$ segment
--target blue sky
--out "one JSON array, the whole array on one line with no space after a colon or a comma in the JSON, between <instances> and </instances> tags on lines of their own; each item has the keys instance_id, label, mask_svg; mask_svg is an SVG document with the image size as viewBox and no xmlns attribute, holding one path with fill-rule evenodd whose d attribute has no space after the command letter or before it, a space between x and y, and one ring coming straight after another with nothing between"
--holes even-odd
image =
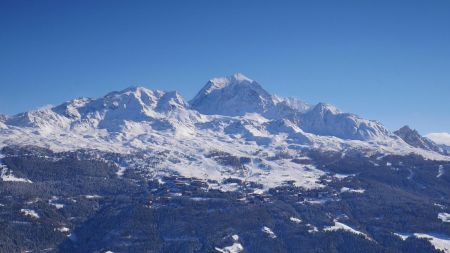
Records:
<instances>
[{"instance_id":1,"label":"blue sky","mask_svg":"<svg viewBox=\"0 0 450 253\"><path fill-rule=\"evenodd\" d=\"M5 0L0 2L0 113L12 114L49 104L56 104L80 96L99 97L110 91L136 85L165 90L179 90L186 99L191 99L209 78L241 72L262 84L269 92L284 96L293 96L312 103L329 102L348 112L353 112L367 118L379 120L392 130L408 124L423 133L450 131L450 0L397 1L242 1L231 0L185 1L118 1L114 0L96 1L35 1Z\"/></svg>"}]
</instances>

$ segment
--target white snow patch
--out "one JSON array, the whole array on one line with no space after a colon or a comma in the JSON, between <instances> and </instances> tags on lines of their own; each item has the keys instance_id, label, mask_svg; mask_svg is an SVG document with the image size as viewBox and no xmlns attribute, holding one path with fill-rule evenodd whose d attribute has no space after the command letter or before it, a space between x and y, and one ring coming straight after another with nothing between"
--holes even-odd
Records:
<instances>
[{"instance_id":1,"label":"white snow patch","mask_svg":"<svg viewBox=\"0 0 450 253\"><path fill-rule=\"evenodd\" d=\"M444 166L443 165L439 165L438 169L438 173L436 177L439 178L444 175Z\"/></svg>"},{"instance_id":2,"label":"white snow patch","mask_svg":"<svg viewBox=\"0 0 450 253\"><path fill-rule=\"evenodd\" d=\"M347 231L351 233L363 236L366 239L371 240L371 238L364 233L354 229L349 226L337 221L338 220L334 220L334 225L332 226L326 227L322 230L327 231L336 231L340 230Z\"/></svg>"},{"instance_id":3,"label":"white snow patch","mask_svg":"<svg viewBox=\"0 0 450 253\"><path fill-rule=\"evenodd\" d=\"M264 194L264 190L260 189L255 189L253 192L253 194L259 195L263 195Z\"/></svg>"},{"instance_id":4,"label":"white snow patch","mask_svg":"<svg viewBox=\"0 0 450 253\"><path fill-rule=\"evenodd\" d=\"M450 223L450 214L448 213L439 213L438 215L438 219L442 220L442 222L449 223Z\"/></svg>"},{"instance_id":5,"label":"white snow patch","mask_svg":"<svg viewBox=\"0 0 450 253\"><path fill-rule=\"evenodd\" d=\"M332 176L340 180L350 177L354 177L356 175L354 174L335 174Z\"/></svg>"},{"instance_id":6,"label":"white snow patch","mask_svg":"<svg viewBox=\"0 0 450 253\"><path fill-rule=\"evenodd\" d=\"M213 189L218 190L222 192L230 192L235 191L239 189L239 184L235 183L221 183L223 182L216 183L208 182L208 189Z\"/></svg>"},{"instance_id":7,"label":"white snow patch","mask_svg":"<svg viewBox=\"0 0 450 253\"><path fill-rule=\"evenodd\" d=\"M435 249L444 251L446 253L450 253L450 236L434 234L416 233L410 234L412 233L393 233L398 236L403 240L405 240L410 237L413 236L417 238L425 239L429 241L430 243Z\"/></svg>"},{"instance_id":8,"label":"white snow patch","mask_svg":"<svg viewBox=\"0 0 450 253\"><path fill-rule=\"evenodd\" d=\"M26 216L28 216L32 218L36 218L37 219L41 217L33 210L29 209L21 209L20 212Z\"/></svg>"},{"instance_id":9,"label":"white snow patch","mask_svg":"<svg viewBox=\"0 0 450 253\"><path fill-rule=\"evenodd\" d=\"M55 230L58 230L59 232L66 233L70 231L70 229L66 227L65 227L60 227Z\"/></svg>"},{"instance_id":10,"label":"white snow patch","mask_svg":"<svg viewBox=\"0 0 450 253\"><path fill-rule=\"evenodd\" d=\"M365 189L354 189L346 187L342 187L340 190L341 193L349 192L350 193L364 193L365 191Z\"/></svg>"},{"instance_id":11,"label":"white snow patch","mask_svg":"<svg viewBox=\"0 0 450 253\"><path fill-rule=\"evenodd\" d=\"M85 195L83 196L87 199L96 199L103 198L101 196L97 195Z\"/></svg>"},{"instance_id":12,"label":"white snow patch","mask_svg":"<svg viewBox=\"0 0 450 253\"><path fill-rule=\"evenodd\" d=\"M32 183L32 181L28 179L24 178L20 178L13 175L11 170L10 169L8 173L8 168L7 170L6 166L0 164L1 172L0 177L3 181L8 182L19 182Z\"/></svg>"},{"instance_id":13,"label":"white snow patch","mask_svg":"<svg viewBox=\"0 0 450 253\"><path fill-rule=\"evenodd\" d=\"M305 199L304 202L315 205L321 205L325 204L330 201L332 201L332 199L331 198L325 197L325 198L309 199Z\"/></svg>"},{"instance_id":14,"label":"white snow patch","mask_svg":"<svg viewBox=\"0 0 450 253\"><path fill-rule=\"evenodd\" d=\"M441 204L437 203L433 203L433 205L438 207L442 209L445 209L445 206Z\"/></svg>"},{"instance_id":15,"label":"white snow patch","mask_svg":"<svg viewBox=\"0 0 450 253\"><path fill-rule=\"evenodd\" d=\"M401 240L405 240L409 238L411 235L412 237L412 234L404 233L392 233L395 235L399 237L400 237Z\"/></svg>"},{"instance_id":16,"label":"white snow patch","mask_svg":"<svg viewBox=\"0 0 450 253\"><path fill-rule=\"evenodd\" d=\"M60 209L64 208L65 205L63 204L54 203L50 203L50 205L53 205L56 209Z\"/></svg>"},{"instance_id":17,"label":"white snow patch","mask_svg":"<svg viewBox=\"0 0 450 253\"><path fill-rule=\"evenodd\" d=\"M290 221L297 224L301 223L303 221L301 219L294 217L290 217Z\"/></svg>"},{"instance_id":18,"label":"white snow patch","mask_svg":"<svg viewBox=\"0 0 450 253\"><path fill-rule=\"evenodd\" d=\"M124 167L119 166L118 170L117 170L116 174L118 177L122 177L124 175L126 168Z\"/></svg>"},{"instance_id":19,"label":"white snow patch","mask_svg":"<svg viewBox=\"0 0 450 253\"><path fill-rule=\"evenodd\" d=\"M222 248L215 247L215 250L222 253L238 253L243 252L244 249L242 245L238 242L239 240L239 236L235 234L236 235L232 235L232 238L234 242L231 246L229 246Z\"/></svg>"},{"instance_id":20,"label":"white snow patch","mask_svg":"<svg viewBox=\"0 0 450 253\"><path fill-rule=\"evenodd\" d=\"M236 242L235 242L230 246L229 246L222 248L215 247L215 250L222 253L238 253L243 252L244 248L243 247L240 243Z\"/></svg>"},{"instance_id":21,"label":"white snow patch","mask_svg":"<svg viewBox=\"0 0 450 253\"><path fill-rule=\"evenodd\" d=\"M64 208L65 205L63 204L53 202L58 200L59 199L55 196L53 196L48 202L49 204L53 206L57 209L60 209Z\"/></svg>"},{"instance_id":22,"label":"white snow patch","mask_svg":"<svg viewBox=\"0 0 450 253\"><path fill-rule=\"evenodd\" d=\"M273 239L277 238L277 237L273 231L269 228L267 226L263 226L261 230L262 230L262 232L266 233L269 237Z\"/></svg>"},{"instance_id":23,"label":"white snow patch","mask_svg":"<svg viewBox=\"0 0 450 253\"><path fill-rule=\"evenodd\" d=\"M428 240L436 249L441 250L447 253L450 253L450 237L448 236L437 235L433 234L433 235L421 233L415 233L414 235L418 238L423 238Z\"/></svg>"},{"instance_id":24,"label":"white snow patch","mask_svg":"<svg viewBox=\"0 0 450 253\"><path fill-rule=\"evenodd\" d=\"M308 233L315 233L319 232L318 228L315 226L311 224L306 224L306 225L308 228Z\"/></svg>"},{"instance_id":25,"label":"white snow patch","mask_svg":"<svg viewBox=\"0 0 450 253\"><path fill-rule=\"evenodd\" d=\"M163 185L166 183L160 178L157 178L158 184Z\"/></svg>"},{"instance_id":26,"label":"white snow patch","mask_svg":"<svg viewBox=\"0 0 450 253\"><path fill-rule=\"evenodd\" d=\"M193 201L198 201L196 202L203 201L207 201L211 199L212 198L198 197L191 197L193 198L189 198Z\"/></svg>"}]
</instances>

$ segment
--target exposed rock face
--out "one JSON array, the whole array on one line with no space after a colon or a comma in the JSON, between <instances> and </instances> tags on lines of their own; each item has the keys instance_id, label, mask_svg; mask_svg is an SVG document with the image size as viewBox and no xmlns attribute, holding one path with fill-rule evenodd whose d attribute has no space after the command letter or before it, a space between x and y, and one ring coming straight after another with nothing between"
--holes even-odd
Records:
<instances>
[{"instance_id":1,"label":"exposed rock face","mask_svg":"<svg viewBox=\"0 0 450 253\"><path fill-rule=\"evenodd\" d=\"M403 126L403 127L396 131L394 133L405 141L405 142L414 147L437 152L441 153L445 152L435 143L431 140L419 134L417 130L412 129L408 126Z\"/></svg>"}]
</instances>

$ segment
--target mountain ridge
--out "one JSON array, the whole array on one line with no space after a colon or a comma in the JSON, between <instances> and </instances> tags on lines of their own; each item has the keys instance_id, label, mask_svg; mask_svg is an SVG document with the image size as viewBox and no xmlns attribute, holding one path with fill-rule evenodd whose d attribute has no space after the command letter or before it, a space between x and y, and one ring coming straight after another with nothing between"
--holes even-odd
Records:
<instances>
[{"instance_id":1,"label":"mountain ridge","mask_svg":"<svg viewBox=\"0 0 450 253\"><path fill-rule=\"evenodd\" d=\"M215 139L227 146L234 141L254 142L263 148L279 145L289 148L317 148L339 152L350 147L361 152L385 152L397 154L419 153L434 158L434 150L428 150L412 146L388 130L379 122L362 118L354 114L344 113L331 104L321 103L310 105L295 98L284 98L269 94L259 83L239 73L231 76L215 78L208 81L193 99L188 102L176 91L163 91L133 86L120 91L111 92L100 98L78 98L50 108L43 108L2 118L0 144L40 144L58 149L71 149L91 147L122 152L143 151L145 147L159 139L163 143L183 142L197 140ZM71 137L65 140L61 136Z\"/></svg>"},{"instance_id":2,"label":"mountain ridge","mask_svg":"<svg viewBox=\"0 0 450 253\"><path fill-rule=\"evenodd\" d=\"M407 125L403 126L403 127L396 131L394 133L401 138L406 142L412 146L436 152L443 154L447 154L440 146L430 139L421 135L420 135L418 131L414 129L412 129Z\"/></svg>"}]
</instances>

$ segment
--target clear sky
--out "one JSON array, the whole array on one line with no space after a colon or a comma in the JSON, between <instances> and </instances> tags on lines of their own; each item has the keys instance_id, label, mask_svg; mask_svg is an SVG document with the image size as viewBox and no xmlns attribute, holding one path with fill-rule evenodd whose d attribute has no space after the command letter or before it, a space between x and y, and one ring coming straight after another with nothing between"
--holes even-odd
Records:
<instances>
[{"instance_id":1,"label":"clear sky","mask_svg":"<svg viewBox=\"0 0 450 253\"><path fill-rule=\"evenodd\" d=\"M450 131L450 0L412 0L298 1L197 0L125 1L121 0L87 1L1 0L0 5L0 113L12 114L49 104L56 104L80 96L100 97L110 91L138 85L165 90L179 90L188 101L210 78L241 72L258 82L270 92L283 96L293 96L312 103L327 102L334 104L344 111L356 113L366 118L379 120L392 130L408 124L422 133Z\"/></svg>"}]
</instances>

